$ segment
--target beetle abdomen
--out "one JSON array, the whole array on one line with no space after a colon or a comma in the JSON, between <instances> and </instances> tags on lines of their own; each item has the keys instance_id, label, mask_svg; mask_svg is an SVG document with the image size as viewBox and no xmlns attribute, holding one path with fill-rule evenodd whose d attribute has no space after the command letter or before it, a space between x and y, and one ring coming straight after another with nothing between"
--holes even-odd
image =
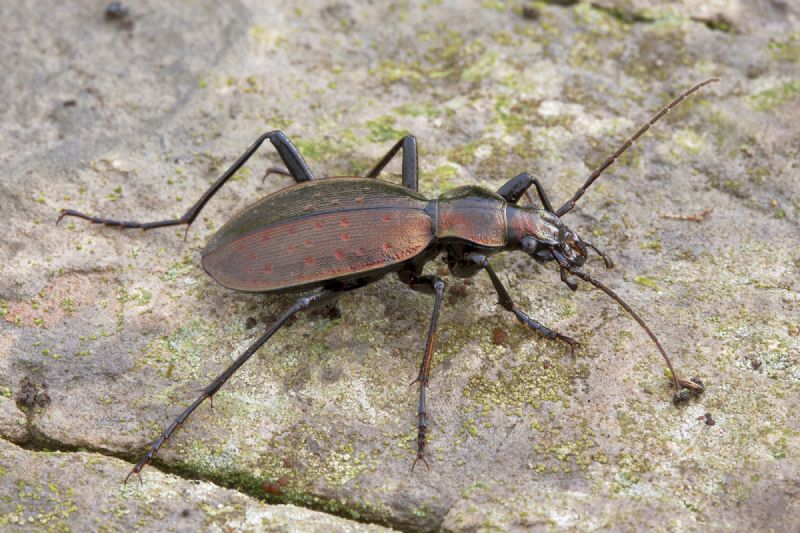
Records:
<instances>
[{"instance_id":1,"label":"beetle abdomen","mask_svg":"<svg viewBox=\"0 0 800 533\"><path fill-rule=\"evenodd\" d=\"M429 202L424 197L401 187L372 179L354 178L334 178L307 182L287 188L265 198L238 214L211 239L203 253L203 266L210 275L223 286L239 291L260 292L287 290L382 269L409 259L421 253L433 240L433 220L425 210Z\"/></svg>"}]
</instances>

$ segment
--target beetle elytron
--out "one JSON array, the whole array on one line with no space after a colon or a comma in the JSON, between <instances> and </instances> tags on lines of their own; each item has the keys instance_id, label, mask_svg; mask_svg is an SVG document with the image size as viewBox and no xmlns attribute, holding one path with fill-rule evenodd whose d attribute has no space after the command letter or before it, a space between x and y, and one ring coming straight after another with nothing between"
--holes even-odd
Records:
<instances>
[{"instance_id":1,"label":"beetle elytron","mask_svg":"<svg viewBox=\"0 0 800 533\"><path fill-rule=\"evenodd\" d=\"M548 338L567 343L573 352L577 342L538 323L517 307L488 261L489 256L504 251L521 250L540 263L557 261L562 281L573 291L578 287L570 274L596 286L620 304L646 330L670 368L677 403L703 391L702 381L680 379L655 335L638 315L608 287L581 270L591 248L603 259L607 268L614 267L610 259L591 242L581 238L561 221L596 179L651 126L692 93L718 79L712 78L690 88L668 104L587 177L586 181L567 202L555 211L538 179L523 172L494 192L475 186L458 187L431 200L418 193L416 139L412 136L403 137L365 176L316 179L291 141L280 130L265 133L221 176L181 218L143 223L106 219L64 209L58 220L69 215L107 226L148 229L186 224L187 230L208 201L268 138L288 169L276 171L294 178L296 184L267 196L234 216L211 238L202 253L202 264L207 273L223 286L242 292L308 292L287 310L186 408L166 429L128 475L139 474L165 442L206 398L210 398L252 355L296 313L333 302L339 294L370 284L393 272L411 289L435 295L434 306L417 380L419 387L417 455L412 467L420 460L426 465L426 392L436 329L445 285L436 275L423 275L424 264L442 255L454 277L471 277L484 269L499 296L499 304L527 326ZM402 148L402 187L374 179ZM543 208L518 205L518 201L534 185Z\"/></svg>"}]
</instances>

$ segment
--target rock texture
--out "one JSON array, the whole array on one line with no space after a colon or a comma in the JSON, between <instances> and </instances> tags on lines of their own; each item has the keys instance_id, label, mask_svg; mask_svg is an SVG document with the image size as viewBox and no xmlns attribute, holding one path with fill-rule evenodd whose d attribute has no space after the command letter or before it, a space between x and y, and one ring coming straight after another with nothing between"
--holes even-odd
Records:
<instances>
[{"instance_id":1,"label":"rock texture","mask_svg":"<svg viewBox=\"0 0 800 533\"><path fill-rule=\"evenodd\" d=\"M0 9L0 203L7 230L0 234L0 513L9 526L46 529L56 520L75 530L106 523L119 529L248 528L315 530L366 526L282 503L403 530L559 529L796 530L800 527L800 184L800 9L784 0L533 2L476 1L364 2L135 2L123 18L106 18L102 1L6 3ZM198 251L230 214L291 181L281 176L260 177L280 160L267 146L209 204L184 238L184 229L125 232L68 219L55 226L58 210L68 207L135 221L179 216L259 134L278 127L292 137L318 176L365 172L406 131L419 138L422 193L432 196L463 183L496 188L523 170L538 174L555 204L563 202L622 141L679 91L712 75L722 79L680 105L613 166L564 220L615 258L617 269L606 272L596 259L587 266L642 314L671 353L680 372L703 379L708 391L684 407L673 407L662 362L646 335L607 297L583 284L575 294L560 283L557 270L509 253L492 260L514 296L537 320L581 341L577 355L524 329L498 306L488 278L478 275L470 285L449 277L429 392L431 469L410 470L415 448L416 392L407 385L416 375L432 301L390 278L341 298L339 318L301 317L264 347L164 448L139 484L120 485L128 468L162 430L293 298L238 294L219 287L202 272ZM397 181L398 161L382 178Z\"/></svg>"}]
</instances>

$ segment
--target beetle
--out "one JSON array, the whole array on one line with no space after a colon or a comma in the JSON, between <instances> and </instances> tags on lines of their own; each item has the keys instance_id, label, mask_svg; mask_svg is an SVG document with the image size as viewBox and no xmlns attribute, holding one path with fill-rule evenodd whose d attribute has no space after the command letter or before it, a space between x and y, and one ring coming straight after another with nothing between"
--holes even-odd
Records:
<instances>
[{"instance_id":1,"label":"beetle","mask_svg":"<svg viewBox=\"0 0 800 533\"><path fill-rule=\"evenodd\" d=\"M398 141L366 175L316 179L293 143L278 129L261 135L181 218L148 222L123 221L93 216L71 209L63 209L57 221L69 216L108 226L147 230L184 224L187 230L209 200L248 160L267 139L271 142L287 169L269 169L266 175L275 172L293 177L296 183L261 199L233 216L207 243L201 255L203 269L223 287L247 293L305 293L274 322L169 425L127 476L138 475L174 432L206 398L210 398L266 342L297 313L330 304L343 293L371 284L392 273L412 289L434 295L433 308L418 375L412 384L419 384L417 450L412 470L419 460L428 466L425 456L427 421L426 394L435 336L446 283L436 275L423 274L423 265L442 255L452 275L465 279L485 270L498 296L498 303L524 324L545 337L566 343L573 354L578 342L537 322L517 306L487 258L503 251L523 251L538 263L557 262L562 282L575 292L577 284L572 275L599 288L626 310L651 338L670 369L676 404L704 391L701 380L680 378L661 344L640 316L612 290L582 269L591 249L603 259L607 269L614 266L608 256L561 221L594 182L624 152L655 123L696 90L719 79L711 78L691 87L665 106L586 178L585 182L560 209L554 210L538 178L526 173L519 174L495 192L472 185L455 188L431 200L419 193L416 139L409 134ZM383 169L402 150L402 186L376 179ZM528 188L535 187L542 208L535 208ZM531 206L517 203L527 193Z\"/></svg>"}]
</instances>

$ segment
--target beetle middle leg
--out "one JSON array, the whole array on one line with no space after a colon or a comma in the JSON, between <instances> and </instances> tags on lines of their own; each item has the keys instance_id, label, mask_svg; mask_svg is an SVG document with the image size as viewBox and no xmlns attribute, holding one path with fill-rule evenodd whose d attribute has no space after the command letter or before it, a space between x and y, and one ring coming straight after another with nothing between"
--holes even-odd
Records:
<instances>
[{"instance_id":1,"label":"beetle middle leg","mask_svg":"<svg viewBox=\"0 0 800 533\"><path fill-rule=\"evenodd\" d=\"M171 219L148 222L126 221L91 216L76 210L68 209L62 210L57 223L66 216L71 216L83 219L93 223L124 228L139 228L144 230L185 224L188 228L194 221L206 204L227 181L247 162L263 143L265 140L269 139L279 154L287 168L289 173L298 183L315 179L311 171L297 149L284 133L278 130L274 130L261 135L216 181L187 212L178 219Z\"/></svg>"},{"instance_id":2,"label":"beetle middle leg","mask_svg":"<svg viewBox=\"0 0 800 533\"><path fill-rule=\"evenodd\" d=\"M416 291L435 295L435 300L428 333L418 376L411 384L419 383L417 455L412 466L412 471L417 463L421 460L429 470L429 466L425 458L425 452L427 428L426 388L428 383L437 325L445 287L445 283L438 277L429 275L423 276L412 273L399 273L400 280Z\"/></svg>"},{"instance_id":3,"label":"beetle middle leg","mask_svg":"<svg viewBox=\"0 0 800 533\"><path fill-rule=\"evenodd\" d=\"M300 298L286 311L228 367L213 381L202 390L202 394L174 420L154 443L151 448L145 455L132 469L126 478L126 482L131 475L137 475L141 479L140 472L152 459L163 445L206 398L212 398L234 373L268 340L297 313L329 302L338 296L338 291L323 290L312 295Z\"/></svg>"},{"instance_id":4,"label":"beetle middle leg","mask_svg":"<svg viewBox=\"0 0 800 533\"><path fill-rule=\"evenodd\" d=\"M509 203L517 203L523 194L527 194L531 200L528 190L531 186L535 186L542 205L547 212L554 212L546 193L544 189L537 178L527 173L522 173L505 183L497 192L501 196Z\"/></svg>"},{"instance_id":5,"label":"beetle middle leg","mask_svg":"<svg viewBox=\"0 0 800 533\"><path fill-rule=\"evenodd\" d=\"M402 186L414 191L418 191L418 160L416 138L411 135L406 135L395 144L384 156L364 177L371 178L376 178L402 147L403 152L402 167Z\"/></svg>"},{"instance_id":6,"label":"beetle middle leg","mask_svg":"<svg viewBox=\"0 0 800 533\"><path fill-rule=\"evenodd\" d=\"M478 265L487 272L498 295L500 305L507 310L513 313L520 322L526 325L548 339L556 340L564 342L570 346L571 354L574 355L574 350L579 344L576 340L548 328L530 317L517 306L484 255L476 253L469 253L464 258L467 262Z\"/></svg>"}]
</instances>

